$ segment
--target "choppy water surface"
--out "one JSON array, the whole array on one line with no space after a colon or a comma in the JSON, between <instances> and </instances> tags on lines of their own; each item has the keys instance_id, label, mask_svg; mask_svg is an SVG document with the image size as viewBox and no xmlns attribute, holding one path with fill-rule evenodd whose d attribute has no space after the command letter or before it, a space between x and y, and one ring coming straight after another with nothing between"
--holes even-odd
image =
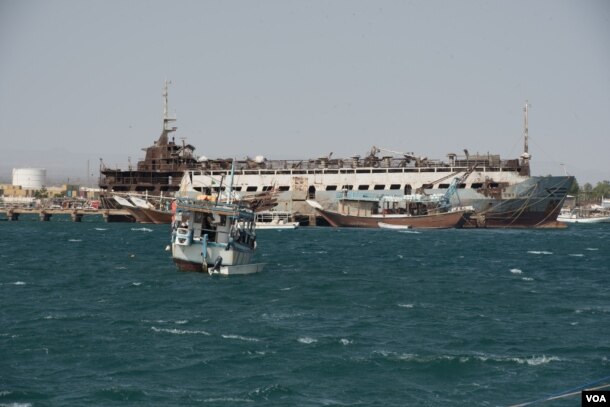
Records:
<instances>
[{"instance_id":1,"label":"choppy water surface","mask_svg":"<svg viewBox=\"0 0 610 407\"><path fill-rule=\"evenodd\" d=\"M579 226L564 230L468 230L412 231L305 228L296 231L259 231L258 260L268 263L263 274L216 279L202 274L177 272L165 248L170 238L167 226L60 221L43 222L23 220L0 224L0 406L182 405L236 406L251 405L303 406L508 405L535 400L610 375L610 242L609 226ZM579 405L579 398L563 399L551 405Z\"/></svg>"}]
</instances>

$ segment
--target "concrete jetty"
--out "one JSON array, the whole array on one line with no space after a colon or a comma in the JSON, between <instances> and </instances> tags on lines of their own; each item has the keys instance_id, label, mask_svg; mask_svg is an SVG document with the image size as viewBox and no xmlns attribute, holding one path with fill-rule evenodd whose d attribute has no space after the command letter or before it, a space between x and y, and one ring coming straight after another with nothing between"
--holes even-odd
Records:
<instances>
[{"instance_id":1,"label":"concrete jetty","mask_svg":"<svg viewBox=\"0 0 610 407\"><path fill-rule=\"evenodd\" d=\"M127 222L134 221L127 210L121 209L72 209L74 208L64 209L34 208L12 207L0 208L0 215L5 215L8 221L17 221L20 215L38 215L39 221L50 221L53 215L66 215L70 216L73 222L81 222L84 216L102 216L105 222Z\"/></svg>"}]
</instances>

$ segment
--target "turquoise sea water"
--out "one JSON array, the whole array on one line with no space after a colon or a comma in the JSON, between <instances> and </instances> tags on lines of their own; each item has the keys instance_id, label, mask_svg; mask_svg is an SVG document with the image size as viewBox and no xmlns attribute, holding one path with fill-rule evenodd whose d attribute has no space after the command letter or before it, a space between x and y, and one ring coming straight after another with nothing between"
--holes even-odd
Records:
<instances>
[{"instance_id":1,"label":"turquoise sea water","mask_svg":"<svg viewBox=\"0 0 610 407\"><path fill-rule=\"evenodd\" d=\"M467 230L413 231L307 228L291 231L259 231L258 260L268 263L264 272L256 275L221 278L195 273L178 273L165 249L170 237L168 226L107 223L89 220L79 224L58 218L43 223L24 217L17 222L0 222L0 406L256 406L502 406L537 400L610 375L610 226L580 226L562 230ZM553 406L581 405L579 396L552 402Z\"/></svg>"}]
</instances>

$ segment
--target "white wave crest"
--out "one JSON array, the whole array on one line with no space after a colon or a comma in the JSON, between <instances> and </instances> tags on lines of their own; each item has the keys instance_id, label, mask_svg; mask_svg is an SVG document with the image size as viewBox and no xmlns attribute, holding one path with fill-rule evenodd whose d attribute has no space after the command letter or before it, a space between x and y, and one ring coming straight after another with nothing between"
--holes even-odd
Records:
<instances>
[{"instance_id":1,"label":"white wave crest","mask_svg":"<svg viewBox=\"0 0 610 407\"><path fill-rule=\"evenodd\" d=\"M584 254L569 254L569 256L574 257L584 257Z\"/></svg>"},{"instance_id":2,"label":"white wave crest","mask_svg":"<svg viewBox=\"0 0 610 407\"><path fill-rule=\"evenodd\" d=\"M26 285L26 283L22 281L17 281L11 284L15 285Z\"/></svg>"},{"instance_id":3,"label":"white wave crest","mask_svg":"<svg viewBox=\"0 0 610 407\"><path fill-rule=\"evenodd\" d=\"M311 344L317 342L317 340L313 338L309 337L300 337L302 338L298 338L298 342L305 344Z\"/></svg>"},{"instance_id":4,"label":"white wave crest","mask_svg":"<svg viewBox=\"0 0 610 407\"><path fill-rule=\"evenodd\" d=\"M70 239L67 241L72 242L82 242L82 239Z\"/></svg>"},{"instance_id":5,"label":"white wave crest","mask_svg":"<svg viewBox=\"0 0 610 407\"><path fill-rule=\"evenodd\" d=\"M339 341L342 345L346 346L353 343L353 341L343 338Z\"/></svg>"},{"instance_id":6,"label":"white wave crest","mask_svg":"<svg viewBox=\"0 0 610 407\"><path fill-rule=\"evenodd\" d=\"M257 342L260 340L256 338L254 338L241 336L239 335L235 335L231 334L231 335L222 334L221 336L225 339L234 339L252 342Z\"/></svg>"},{"instance_id":7,"label":"white wave crest","mask_svg":"<svg viewBox=\"0 0 610 407\"><path fill-rule=\"evenodd\" d=\"M408 308L414 308L414 304L399 304L401 303L397 304L399 306L397 307Z\"/></svg>"},{"instance_id":8,"label":"white wave crest","mask_svg":"<svg viewBox=\"0 0 610 407\"><path fill-rule=\"evenodd\" d=\"M596 251L600 249L596 248L591 248L589 247L584 250L592 251Z\"/></svg>"},{"instance_id":9,"label":"white wave crest","mask_svg":"<svg viewBox=\"0 0 610 407\"><path fill-rule=\"evenodd\" d=\"M149 232L153 232L153 230L148 228L143 227L141 228L131 228L132 231L136 231Z\"/></svg>"},{"instance_id":10,"label":"white wave crest","mask_svg":"<svg viewBox=\"0 0 610 407\"><path fill-rule=\"evenodd\" d=\"M250 403L254 402L253 400L240 398L226 397L221 397L217 398L209 398L202 401L205 403L220 403L218 402L224 403L228 402L237 403Z\"/></svg>"},{"instance_id":11,"label":"white wave crest","mask_svg":"<svg viewBox=\"0 0 610 407\"><path fill-rule=\"evenodd\" d=\"M528 251L527 253L539 255L552 255L553 253L554 252L546 251Z\"/></svg>"},{"instance_id":12,"label":"white wave crest","mask_svg":"<svg viewBox=\"0 0 610 407\"><path fill-rule=\"evenodd\" d=\"M200 330L198 331L184 330L174 329L158 328L153 326L151 329L156 332L163 332L167 333L183 335L188 334L200 334L208 336L212 335L211 334L205 331Z\"/></svg>"},{"instance_id":13,"label":"white wave crest","mask_svg":"<svg viewBox=\"0 0 610 407\"><path fill-rule=\"evenodd\" d=\"M93 228L98 231L104 231L108 229L106 228L101 228L95 227L97 228Z\"/></svg>"},{"instance_id":14,"label":"white wave crest","mask_svg":"<svg viewBox=\"0 0 610 407\"><path fill-rule=\"evenodd\" d=\"M530 366L536 366L540 365L547 364L554 361L560 361L561 359L554 356L548 357L544 355L542 356L533 356L529 358L512 358L512 360L520 364L526 364Z\"/></svg>"},{"instance_id":15,"label":"white wave crest","mask_svg":"<svg viewBox=\"0 0 610 407\"><path fill-rule=\"evenodd\" d=\"M521 274L523 273L522 270L515 268L511 269L510 268L510 272L514 274Z\"/></svg>"},{"instance_id":16,"label":"white wave crest","mask_svg":"<svg viewBox=\"0 0 610 407\"><path fill-rule=\"evenodd\" d=\"M270 314L264 313L262 314L262 318L266 320L278 321L288 319L296 318L300 317L304 315L304 313L296 312L298 313L289 313L279 312L281 313L276 313Z\"/></svg>"},{"instance_id":17,"label":"white wave crest","mask_svg":"<svg viewBox=\"0 0 610 407\"><path fill-rule=\"evenodd\" d=\"M446 361L464 363L475 361L484 362L509 363L525 364L531 366L536 366L546 364L555 361L560 361L561 359L557 357L544 355L540 356L522 357L510 357L490 355L432 355L426 356L408 353L402 354L390 351L381 350L372 352L387 358L407 362L426 363L442 361Z\"/></svg>"},{"instance_id":18,"label":"white wave crest","mask_svg":"<svg viewBox=\"0 0 610 407\"><path fill-rule=\"evenodd\" d=\"M523 277L522 280L525 281L534 281L534 279L530 277Z\"/></svg>"}]
</instances>

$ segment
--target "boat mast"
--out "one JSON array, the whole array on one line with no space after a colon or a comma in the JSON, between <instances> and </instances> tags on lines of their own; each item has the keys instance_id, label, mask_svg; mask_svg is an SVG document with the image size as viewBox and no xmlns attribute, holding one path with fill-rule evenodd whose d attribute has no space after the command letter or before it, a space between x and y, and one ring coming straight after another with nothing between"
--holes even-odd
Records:
<instances>
[{"instance_id":1,"label":"boat mast","mask_svg":"<svg viewBox=\"0 0 610 407\"><path fill-rule=\"evenodd\" d=\"M157 139L156 145L161 146L167 145L169 141L168 137L169 133L177 131L177 126L170 126L170 122L176 121L176 117L170 117L168 111L168 84L172 82L165 80L164 82L163 95L162 93L164 103L163 106L163 128L162 133L158 140Z\"/></svg>"},{"instance_id":2,"label":"boat mast","mask_svg":"<svg viewBox=\"0 0 610 407\"><path fill-rule=\"evenodd\" d=\"M523 169L524 175L529 175L530 172L529 167L529 162L531 158L531 154L529 152L529 139L528 116L528 110L530 105L527 100L523 109L524 115L524 134L523 132L524 140L524 150L521 156Z\"/></svg>"},{"instance_id":3,"label":"boat mast","mask_svg":"<svg viewBox=\"0 0 610 407\"><path fill-rule=\"evenodd\" d=\"M163 96L164 100L163 113L163 130L169 132L173 132L177 130L177 127L170 127L168 123L176 121L176 119L174 116L173 118L169 116L168 107L168 84L172 83L166 79L164 82Z\"/></svg>"},{"instance_id":4,"label":"boat mast","mask_svg":"<svg viewBox=\"0 0 610 407\"><path fill-rule=\"evenodd\" d=\"M524 151L520 158L522 158L526 161L530 159L531 159L531 155L529 153L529 148L528 144L529 140L528 115L528 112L529 104L527 100L526 101L525 105L523 109L524 115Z\"/></svg>"},{"instance_id":5,"label":"boat mast","mask_svg":"<svg viewBox=\"0 0 610 407\"><path fill-rule=\"evenodd\" d=\"M234 176L235 164L235 158L233 158L231 168L229 185L228 189L228 193L227 202L232 205L232 193Z\"/></svg>"}]
</instances>

